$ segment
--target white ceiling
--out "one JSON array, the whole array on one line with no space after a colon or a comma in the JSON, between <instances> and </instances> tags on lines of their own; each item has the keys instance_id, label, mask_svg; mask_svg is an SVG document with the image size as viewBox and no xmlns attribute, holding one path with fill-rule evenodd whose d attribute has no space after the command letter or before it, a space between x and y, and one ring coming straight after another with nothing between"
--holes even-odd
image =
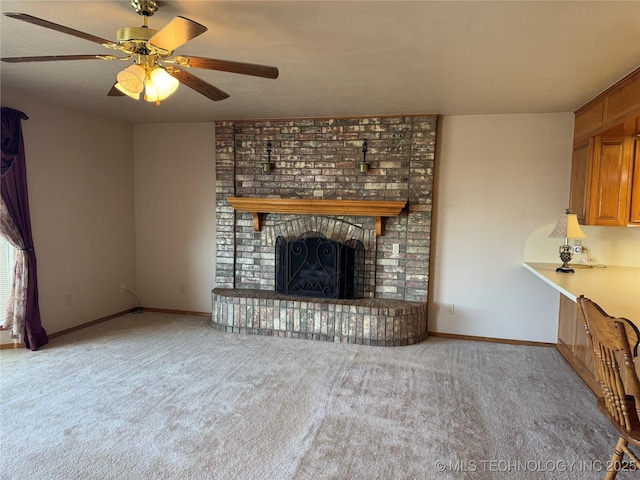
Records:
<instances>
[{"instance_id":1,"label":"white ceiling","mask_svg":"<svg viewBox=\"0 0 640 480\"><path fill-rule=\"evenodd\" d=\"M230 98L216 103L183 86L160 106L123 97L106 97L123 62L99 60L18 64L0 63L1 87L47 99L51 103L131 122L197 122L210 120L431 113L450 115L571 112L640 65L640 1L317 1L162 1L158 12L149 19L149 26L158 30L178 14L206 25L210 30L178 49L175 53L278 66L281 75L276 80L198 69L189 71L230 94ZM26 13L107 39L114 39L117 28L142 25L142 19L131 7L129 1L0 1L2 12ZM113 53L94 43L3 16L0 20L1 56L20 56Z\"/></svg>"}]
</instances>

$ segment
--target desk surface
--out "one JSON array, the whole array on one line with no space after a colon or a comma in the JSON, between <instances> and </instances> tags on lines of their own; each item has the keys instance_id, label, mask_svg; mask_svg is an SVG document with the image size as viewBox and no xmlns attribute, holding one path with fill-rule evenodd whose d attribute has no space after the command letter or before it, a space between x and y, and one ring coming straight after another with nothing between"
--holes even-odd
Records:
<instances>
[{"instance_id":1,"label":"desk surface","mask_svg":"<svg viewBox=\"0 0 640 480\"><path fill-rule=\"evenodd\" d=\"M610 266L606 268L593 268L575 267L575 273L564 273L556 272L557 264L546 263L524 262L523 266L564 295L574 301L582 294L596 303L610 316L627 318L640 327L640 268L632 267Z\"/></svg>"}]
</instances>

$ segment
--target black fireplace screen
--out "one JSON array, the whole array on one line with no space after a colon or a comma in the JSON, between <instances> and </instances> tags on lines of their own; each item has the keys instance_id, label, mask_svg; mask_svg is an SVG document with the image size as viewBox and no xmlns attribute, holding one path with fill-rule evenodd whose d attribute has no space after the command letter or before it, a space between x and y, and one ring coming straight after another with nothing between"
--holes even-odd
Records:
<instances>
[{"instance_id":1,"label":"black fireplace screen","mask_svg":"<svg viewBox=\"0 0 640 480\"><path fill-rule=\"evenodd\" d=\"M330 240L317 232L308 232L301 235L297 240L289 241L279 236L276 241L276 291L286 295L304 296L326 298L363 298L364 266L365 248L359 240L352 240L342 243Z\"/></svg>"}]
</instances>

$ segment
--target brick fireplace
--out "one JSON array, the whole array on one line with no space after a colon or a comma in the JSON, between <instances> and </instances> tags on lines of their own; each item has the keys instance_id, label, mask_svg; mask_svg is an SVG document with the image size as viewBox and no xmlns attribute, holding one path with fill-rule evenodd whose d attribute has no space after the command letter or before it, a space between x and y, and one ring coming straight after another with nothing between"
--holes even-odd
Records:
<instances>
[{"instance_id":1,"label":"brick fireplace","mask_svg":"<svg viewBox=\"0 0 640 480\"><path fill-rule=\"evenodd\" d=\"M216 212L217 216L216 289L214 293L214 326L224 330L380 345L396 345L414 343L426 337L426 306L429 284L429 260L434 159L437 115L421 116L368 117L216 122ZM325 303L319 300L313 305L293 305L293 299L275 296L275 243L278 236L314 231L331 238L340 229L351 232L366 248L363 299ZM408 202L399 215L384 218L381 232L380 217L371 216L251 212L237 210L227 201L229 197L242 198ZM318 321L301 327L294 328L294 311L302 308L318 314ZM366 138L368 143L367 161L372 165L368 173L360 174L356 164L362 160L362 144ZM263 174L260 163L266 161L268 140L272 145L271 161L275 164L271 174ZM244 310L244 319L236 321L228 313ZM258 320L261 302L271 310ZM287 327L287 308L291 317L291 328ZM404 316L413 318L411 325L405 323ZM392 332L404 332L397 339ZM328 312L333 312L332 319L327 320Z\"/></svg>"}]
</instances>

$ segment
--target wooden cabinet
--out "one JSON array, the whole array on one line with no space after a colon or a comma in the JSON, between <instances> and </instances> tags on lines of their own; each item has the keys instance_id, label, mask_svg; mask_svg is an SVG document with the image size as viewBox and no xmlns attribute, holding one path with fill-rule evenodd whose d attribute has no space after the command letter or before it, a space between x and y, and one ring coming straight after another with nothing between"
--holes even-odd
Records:
<instances>
[{"instance_id":1,"label":"wooden cabinet","mask_svg":"<svg viewBox=\"0 0 640 480\"><path fill-rule=\"evenodd\" d=\"M558 350L562 355L596 395L601 396L601 389L595 377L595 365L586 334L584 326L584 321L578 310L576 302L561 294L560 296L559 311L558 336L557 346Z\"/></svg>"},{"instance_id":2,"label":"wooden cabinet","mask_svg":"<svg viewBox=\"0 0 640 480\"><path fill-rule=\"evenodd\" d=\"M607 125L615 125L621 123L630 118L637 116L639 112L640 100L640 67L612 87L605 96L606 107L605 110L604 123Z\"/></svg>"},{"instance_id":3,"label":"wooden cabinet","mask_svg":"<svg viewBox=\"0 0 640 480\"><path fill-rule=\"evenodd\" d=\"M577 303L570 300L565 297L566 300L572 304L572 309L576 309L575 320L576 326L573 349L573 352L578 361L583 365L590 376L589 378L590 382L592 378L595 383L595 370L596 368L592 350L587 337L587 332L585 326L585 321L581 312L577 308Z\"/></svg>"},{"instance_id":4,"label":"wooden cabinet","mask_svg":"<svg viewBox=\"0 0 640 480\"><path fill-rule=\"evenodd\" d=\"M593 139L591 139L574 147L572 156L571 179L569 207L571 213L576 213L579 224L585 224L587 220L587 216L589 197L589 186L592 154L593 150Z\"/></svg>"},{"instance_id":5,"label":"wooden cabinet","mask_svg":"<svg viewBox=\"0 0 640 480\"><path fill-rule=\"evenodd\" d=\"M640 225L640 151L638 147L640 130L640 67L575 112L574 136L569 207L572 213L577 214L579 222L586 225L615 226Z\"/></svg>"},{"instance_id":6,"label":"wooden cabinet","mask_svg":"<svg viewBox=\"0 0 640 480\"><path fill-rule=\"evenodd\" d=\"M631 186L631 199L629 223L640 227L640 138L636 137L635 142L635 154Z\"/></svg>"},{"instance_id":7,"label":"wooden cabinet","mask_svg":"<svg viewBox=\"0 0 640 480\"><path fill-rule=\"evenodd\" d=\"M558 340L564 343L573 353L573 348L575 335L577 308L577 304L573 302L567 297L561 294L559 304Z\"/></svg>"},{"instance_id":8,"label":"wooden cabinet","mask_svg":"<svg viewBox=\"0 0 640 480\"><path fill-rule=\"evenodd\" d=\"M599 98L582 107L577 111L575 112L574 135L574 142L577 141L581 142L588 139L596 132L601 131L604 125L604 120L605 98Z\"/></svg>"},{"instance_id":9,"label":"wooden cabinet","mask_svg":"<svg viewBox=\"0 0 640 480\"><path fill-rule=\"evenodd\" d=\"M631 223L631 211L635 155L635 137L629 136L616 136L610 137L596 136L594 142L590 175L589 201L586 224L590 225L611 226L625 226Z\"/></svg>"},{"instance_id":10,"label":"wooden cabinet","mask_svg":"<svg viewBox=\"0 0 640 480\"><path fill-rule=\"evenodd\" d=\"M587 141L576 145L573 150L569 206L571 212L577 214L579 223L588 225L609 226L617 226L640 225L640 139L634 134L632 135L598 136L592 137Z\"/></svg>"},{"instance_id":11,"label":"wooden cabinet","mask_svg":"<svg viewBox=\"0 0 640 480\"><path fill-rule=\"evenodd\" d=\"M622 124L640 115L640 67L639 67L586 104L575 111L574 138L574 144L584 142L590 137L601 134L607 130Z\"/></svg>"}]
</instances>

